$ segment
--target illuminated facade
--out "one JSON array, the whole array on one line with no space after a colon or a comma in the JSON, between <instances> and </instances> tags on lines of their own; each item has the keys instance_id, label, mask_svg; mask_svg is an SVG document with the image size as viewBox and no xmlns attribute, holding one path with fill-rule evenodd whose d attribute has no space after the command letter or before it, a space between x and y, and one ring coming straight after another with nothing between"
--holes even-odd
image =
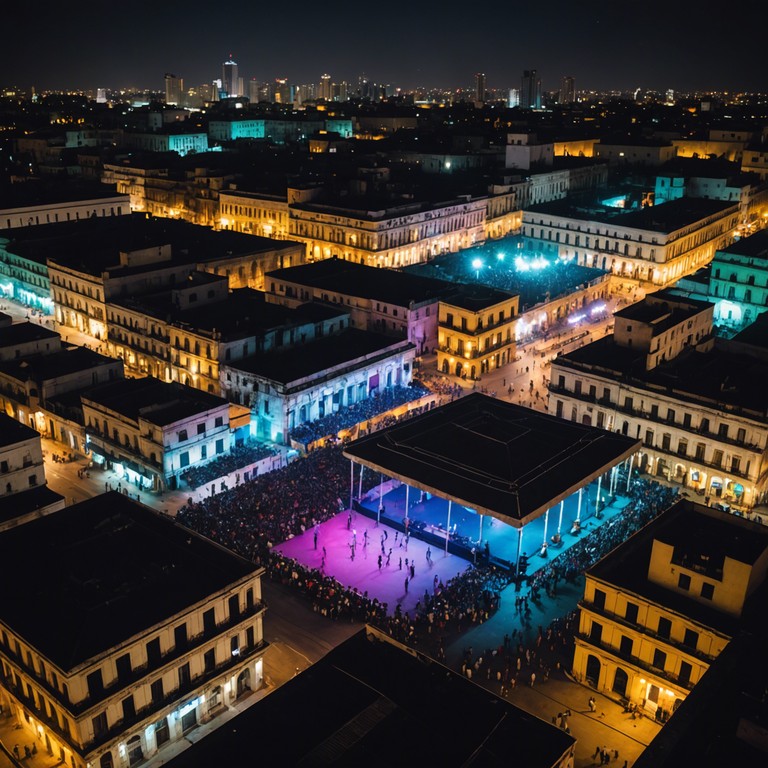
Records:
<instances>
[{"instance_id":1,"label":"illuminated facade","mask_svg":"<svg viewBox=\"0 0 768 768\"><path fill-rule=\"evenodd\" d=\"M164 383L150 376L140 379L126 379L90 388L82 394L83 417L88 438L88 448L98 463L111 465L131 483L141 489L163 491L179 487L179 477L186 470L229 452L230 446L229 406L222 398L175 383Z\"/></svg>"},{"instance_id":2,"label":"illuminated facade","mask_svg":"<svg viewBox=\"0 0 768 768\"><path fill-rule=\"evenodd\" d=\"M708 298L715 303L714 320L738 331L753 322L757 317L768 309L768 229L763 229L716 252L710 267Z\"/></svg>"},{"instance_id":3,"label":"illuminated facade","mask_svg":"<svg viewBox=\"0 0 768 768\"><path fill-rule=\"evenodd\" d=\"M474 285L457 292L453 297L441 299L439 304L437 366L441 372L477 380L480 376L512 361L516 354L515 324L519 308L519 296L481 285Z\"/></svg>"},{"instance_id":4,"label":"illuminated facade","mask_svg":"<svg viewBox=\"0 0 768 768\"><path fill-rule=\"evenodd\" d=\"M662 205L624 213L582 208L566 200L536 205L524 210L522 233L528 250L575 259L580 265L609 270L617 277L651 288L662 288L708 264L717 250L731 243L739 222L739 207L736 203L690 198L683 198Z\"/></svg>"},{"instance_id":5,"label":"illuminated facade","mask_svg":"<svg viewBox=\"0 0 768 768\"><path fill-rule=\"evenodd\" d=\"M263 683L263 634L262 569L114 491L0 533L3 562L18 575L17 600L0 608L0 697L5 713L17 722L19 742L33 740L62 764L77 768L128 768L189 736L200 724L211 723L214 729L220 716ZM46 565L33 572L26 554L34 543L45 548ZM54 633L33 614L39 612L58 627ZM88 642L82 640L82 626L89 624ZM87 563L87 580L80 568ZM30 610L17 606L25 600Z\"/></svg>"},{"instance_id":6,"label":"illuminated facade","mask_svg":"<svg viewBox=\"0 0 768 768\"><path fill-rule=\"evenodd\" d=\"M257 438L288 444L292 429L332 414L343 408L372 397L392 386L407 386L412 378L415 349L410 342L348 327L345 323L339 331L335 328L289 353L281 352L253 356L222 367L223 384L227 398L233 402L251 406L252 434Z\"/></svg>"},{"instance_id":7,"label":"illuminated facade","mask_svg":"<svg viewBox=\"0 0 768 768\"><path fill-rule=\"evenodd\" d=\"M764 499L766 488L766 449L768 442L765 394L758 383L767 375L761 350L711 337L713 304L681 298L663 290L615 314L615 334L552 360L548 412L572 421L590 424L644 440L638 458L640 470L677 483L719 503L725 503L747 511Z\"/></svg>"},{"instance_id":8,"label":"illuminated facade","mask_svg":"<svg viewBox=\"0 0 768 768\"><path fill-rule=\"evenodd\" d=\"M18 422L4 413L0 413L0 504L4 510L0 517L0 531L63 508L65 499L46 487L45 469L39 433L34 429ZM9 515L9 500L12 496L13 513Z\"/></svg>"},{"instance_id":9,"label":"illuminated facade","mask_svg":"<svg viewBox=\"0 0 768 768\"><path fill-rule=\"evenodd\" d=\"M223 229L229 229L239 232L282 240L290 238L289 209L287 197L261 193L233 190L222 190L219 194L219 226Z\"/></svg>"},{"instance_id":10,"label":"illuminated facade","mask_svg":"<svg viewBox=\"0 0 768 768\"><path fill-rule=\"evenodd\" d=\"M624 701L663 722L688 695L733 636L751 595L765 581L768 556L768 531L763 527L685 500L674 505L587 571L575 643L573 675L601 692Z\"/></svg>"}]
</instances>

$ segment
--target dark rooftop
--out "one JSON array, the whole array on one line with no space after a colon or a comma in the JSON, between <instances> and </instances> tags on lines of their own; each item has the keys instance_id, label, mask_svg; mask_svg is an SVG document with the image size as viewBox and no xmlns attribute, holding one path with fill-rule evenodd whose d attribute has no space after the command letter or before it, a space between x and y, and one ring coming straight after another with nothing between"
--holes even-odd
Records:
<instances>
[{"instance_id":1,"label":"dark rooftop","mask_svg":"<svg viewBox=\"0 0 768 768\"><path fill-rule=\"evenodd\" d=\"M227 401L221 397L175 382L166 383L150 376L139 379L121 379L90 387L82 396L84 401L92 401L135 421L142 418L161 427L224 405Z\"/></svg>"},{"instance_id":2,"label":"dark rooftop","mask_svg":"<svg viewBox=\"0 0 768 768\"><path fill-rule=\"evenodd\" d=\"M69 177L64 184L60 179L50 179L0 185L0 209L4 210L18 208L30 207L50 204L120 197L128 201L128 194L116 193L116 185L108 185L97 182L76 181Z\"/></svg>"},{"instance_id":3,"label":"dark rooftop","mask_svg":"<svg viewBox=\"0 0 768 768\"><path fill-rule=\"evenodd\" d=\"M217 591L258 570L252 563L117 492L109 492L0 533L0 559L8 573L14 574L14 588L6 591L0 606L0 620L63 670L69 670L185 610Z\"/></svg>"},{"instance_id":4,"label":"dark rooftop","mask_svg":"<svg viewBox=\"0 0 768 768\"><path fill-rule=\"evenodd\" d=\"M0 447L7 447L35 438L39 440L40 434L38 431L28 426L9 416L4 412L0 412Z\"/></svg>"},{"instance_id":5,"label":"dark rooftop","mask_svg":"<svg viewBox=\"0 0 768 768\"><path fill-rule=\"evenodd\" d=\"M420 653L407 648L367 626L257 704L197 742L168 763L168 768L191 768L206 765L250 766L262 762L269 765L388 768L393 765L495 768L510 765L510 749L530 768L566 764L576 740L555 726L520 709ZM311 710L297 722L297 713L305 711L310 701Z\"/></svg>"},{"instance_id":6,"label":"dark rooftop","mask_svg":"<svg viewBox=\"0 0 768 768\"><path fill-rule=\"evenodd\" d=\"M521 527L637 451L641 442L594 427L578 424L479 393L473 393L402 423L361 438L346 447L343 454L355 461L421 489L452 500L517 527Z\"/></svg>"},{"instance_id":7,"label":"dark rooftop","mask_svg":"<svg viewBox=\"0 0 768 768\"><path fill-rule=\"evenodd\" d=\"M0 498L0 524L19 518L64 500L62 495L52 490L46 485L41 485L18 493L10 494Z\"/></svg>"},{"instance_id":8,"label":"dark rooftop","mask_svg":"<svg viewBox=\"0 0 768 768\"><path fill-rule=\"evenodd\" d=\"M250 254L295 248L298 243L286 240L280 241L226 230L216 231L178 219L151 217L138 213L117 217L100 217L74 221L5 230L3 236L10 239L6 250L44 264L49 259L57 264L90 274L100 275L107 270L112 276L155 269L157 265L120 266L120 253L143 249L157 248L171 243L172 259L160 264L166 267L228 259Z\"/></svg>"},{"instance_id":9,"label":"dark rooftop","mask_svg":"<svg viewBox=\"0 0 768 768\"><path fill-rule=\"evenodd\" d=\"M727 258L728 254L732 254L759 259L768 260L768 229L762 229L747 237L739 239L728 246L717 251L715 258L716 261L721 254Z\"/></svg>"},{"instance_id":10,"label":"dark rooftop","mask_svg":"<svg viewBox=\"0 0 768 768\"><path fill-rule=\"evenodd\" d=\"M290 384L318 373L339 367L365 356L371 361L375 358L388 356L396 352L414 348L412 343L394 337L355 328L348 328L340 333L311 341L299 347L292 347L283 351L264 353L229 363L230 367L247 372L284 384Z\"/></svg>"},{"instance_id":11,"label":"dark rooftop","mask_svg":"<svg viewBox=\"0 0 768 768\"><path fill-rule=\"evenodd\" d=\"M668 234L729 209L738 210L738 203L699 198L683 197L663 204L625 212L618 209L595 205L585 206L568 199L558 200L531 206L525 209L525 213L542 213L601 223L640 230L647 230Z\"/></svg>"},{"instance_id":12,"label":"dark rooftop","mask_svg":"<svg viewBox=\"0 0 768 768\"><path fill-rule=\"evenodd\" d=\"M94 368L98 366L113 366L120 361L81 346L64 348L48 354L42 353L16 359L0 362L0 371L20 381L32 380L41 382L50 380L73 373Z\"/></svg>"},{"instance_id":13,"label":"dark rooftop","mask_svg":"<svg viewBox=\"0 0 768 768\"><path fill-rule=\"evenodd\" d=\"M667 290L661 290L646 296L643 300L627 306L615 312L614 317L651 325L653 336L660 335L670 328L678 325L688 319L708 310L713 311L714 305L707 301L702 301L684 297L674 294Z\"/></svg>"},{"instance_id":14,"label":"dark rooftop","mask_svg":"<svg viewBox=\"0 0 768 768\"><path fill-rule=\"evenodd\" d=\"M661 393L666 391L677 397L682 396L701 401L712 407L721 408L731 407L747 409L757 416L764 417L768 408L768 398L764 384L768 379L768 361L747 352L724 339L716 338L712 349L700 352L694 347L688 347L671 360L661 363L651 370L645 370L645 353L617 345L612 334L558 357L555 362L572 367L624 375L626 383L635 382Z\"/></svg>"},{"instance_id":15,"label":"dark rooftop","mask_svg":"<svg viewBox=\"0 0 768 768\"><path fill-rule=\"evenodd\" d=\"M333 257L312 263L268 272L266 278L272 277L298 284L347 295L379 300L387 303L406 307L412 302L418 303L437 299L447 291L454 290L455 286L449 281L415 275L402 271L378 268Z\"/></svg>"},{"instance_id":16,"label":"dark rooftop","mask_svg":"<svg viewBox=\"0 0 768 768\"><path fill-rule=\"evenodd\" d=\"M648 572L654 540L658 540L672 546L681 559L686 552L691 560L706 558L713 562L722 562L726 556L751 566L763 557L768 546L768 528L735 516L683 498L622 543L588 570L588 575L663 605L706 626L731 636L738 630L741 620L694 599L682 592L648 581ZM749 609L745 606L744 616L749 620L757 618L762 606Z\"/></svg>"},{"instance_id":17,"label":"dark rooftop","mask_svg":"<svg viewBox=\"0 0 768 768\"><path fill-rule=\"evenodd\" d=\"M11 324L13 325L0 327L0 347L10 347L43 339L59 339L61 335L56 332L31 321Z\"/></svg>"}]
</instances>

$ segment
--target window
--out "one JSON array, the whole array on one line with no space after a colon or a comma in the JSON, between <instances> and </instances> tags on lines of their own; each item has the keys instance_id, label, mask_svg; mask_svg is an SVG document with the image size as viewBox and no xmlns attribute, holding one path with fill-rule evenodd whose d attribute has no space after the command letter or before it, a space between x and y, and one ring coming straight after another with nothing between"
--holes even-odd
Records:
<instances>
[{"instance_id":1,"label":"window","mask_svg":"<svg viewBox=\"0 0 768 768\"><path fill-rule=\"evenodd\" d=\"M123 717L124 720L131 720L135 717L136 713L134 700L133 695L129 695L127 698L122 700L121 705L122 705Z\"/></svg>"},{"instance_id":2,"label":"window","mask_svg":"<svg viewBox=\"0 0 768 768\"><path fill-rule=\"evenodd\" d=\"M664 617L660 617L659 620L657 633L662 637L669 639L671 635L671 621Z\"/></svg>"},{"instance_id":3,"label":"window","mask_svg":"<svg viewBox=\"0 0 768 768\"><path fill-rule=\"evenodd\" d=\"M130 680L132 676L132 667L129 653L116 658L116 664L118 680L119 682L124 683Z\"/></svg>"},{"instance_id":4,"label":"window","mask_svg":"<svg viewBox=\"0 0 768 768\"><path fill-rule=\"evenodd\" d=\"M188 440L188 434L186 429L182 429L184 430L181 430L177 433L179 442Z\"/></svg>"},{"instance_id":5,"label":"window","mask_svg":"<svg viewBox=\"0 0 768 768\"><path fill-rule=\"evenodd\" d=\"M159 663L161 659L160 642L159 638L154 638L154 639L146 643L146 648L148 663L152 665Z\"/></svg>"},{"instance_id":6,"label":"window","mask_svg":"<svg viewBox=\"0 0 768 768\"><path fill-rule=\"evenodd\" d=\"M206 673L214 672L216 664L215 653L215 648L212 648L204 653L204 668Z\"/></svg>"},{"instance_id":7,"label":"window","mask_svg":"<svg viewBox=\"0 0 768 768\"><path fill-rule=\"evenodd\" d=\"M216 627L215 617L215 613L214 609L210 609L205 611L203 615L204 631L209 632L214 631Z\"/></svg>"},{"instance_id":8,"label":"window","mask_svg":"<svg viewBox=\"0 0 768 768\"><path fill-rule=\"evenodd\" d=\"M224 452L224 443L223 439L217 439L215 445L216 449L216 453L219 454Z\"/></svg>"},{"instance_id":9,"label":"window","mask_svg":"<svg viewBox=\"0 0 768 768\"><path fill-rule=\"evenodd\" d=\"M678 579L678 587L686 591L690 589L691 579L689 575L681 573Z\"/></svg>"},{"instance_id":10,"label":"window","mask_svg":"<svg viewBox=\"0 0 768 768\"><path fill-rule=\"evenodd\" d=\"M595 589L594 594L594 600L593 600L595 607L601 610L605 608L606 593L599 589Z\"/></svg>"},{"instance_id":11,"label":"window","mask_svg":"<svg viewBox=\"0 0 768 768\"><path fill-rule=\"evenodd\" d=\"M223 416L219 416L215 418L215 427L222 427L223 425Z\"/></svg>"},{"instance_id":12,"label":"window","mask_svg":"<svg viewBox=\"0 0 768 768\"><path fill-rule=\"evenodd\" d=\"M239 636L235 635L230 638L230 645L231 655L234 656L239 655L240 650L239 643Z\"/></svg>"},{"instance_id":13,"label":"window","mask_svg":"<svg viewBox=\"0 0 768 768\"><path fill-rule=\"evenodd\" d=\"M665 653L659 649L654 649L652 664L653 667L663 670L665 668L666 658L666 653Z\"/></svg>"},{"instance_id":14,"label":"window","mask_svg":"<svg viewBox=\"0 0 768 768\"><path fill-rule=\"evenodd\" d=\"M690 681L692 670L692 666L688 663L682 660L678 677L681 683L686 684Z\"/></svg>"},{"instance_id":15,"label":"window","mask_svg":"<svg viewBox=\"0 0 768 768\"><path fill-rule=\"evenodd\" d=\"M721 423L718 428L718 436L724 438L728 438L729 426L727 423Z\"/></svg>"},{"instance_id":16,"label":"window","mask_svg":"<svg viewBox=\"0 0 768 768\"><path fill-rule=\"evenodd\" d=\"M189 661L178 668L178 680L179 688L184 688L188 686L191 681L190 666Z\"/></svg>"},{"instance_id":17,"label":"window","mask_svg":"<svg viewBox=\"0 0 768 768\"><path fill-rule=\"evenodd\" d=\"M90 697L96 698L102 694L104 690L102 675L101 669L99 669L87 675L87 684Z\"/></svg>"},{"instance_id":18,"label":"window","mask_svg":"<svg viewBox=\"0 0 768 768\"><path fill-rule=\"evenodd\" d=\"M744 428L739 428L737 431L737 438L736 438L738 442L743 444L745 441L746 437L746 433Z\"/></svg>"},{"instance_id":19,"label":"window","mask_svg":"<svg viewBox=\"0 0 768 768\"><path fill-rule=\"evenodd\" d=\"M625 611L625 617L627 621L633 623L637 623L638 611L638 606L633 603L627 603Z\"/></svg>"},{"instance_id":20,"label":"window","mask_svg":"<svg viewBox=\"0 0 768 768\"><path fill-rule=\"evenodd\" d=\"M189 460L189 451L185 451L179 454L180 466L183 468L189 466L190 461Z\"/></svg>"},{"instance_id":21,"label":"window","mask_svg":"<svg viewBox=\"0 0 768 768\"><path fill-rule=\"evenodd\" d=\"M92 728L93 726L94 737L98 737L106 733L108 726L107 716L106 712L101 712L92 719Z\"/></svg>"},{"instance_id":22,"label":"window","mask_svg":"<svg viewBox=\"0 0 768 768\"><path fill-rule=\"evenodd\" d=\"M714 591L714 586L712 583L704 582L701 588L701 596L708 600L712 600Z\"/></svg>"},{"instance_id":23,"label":"window","mask_svg":"<svg viewBox=\"0 0 768 768\"><path fill-rule=\"evenodd\" d=\"M699 431L703 433L708 433L709 431L709 419L707 418L702 418L700 424L700 426Z\"/></svg>"},{"instance_id":24,"label":"window","mask_svg":"<svg viewBox=\"0 0 768 768\"><path fill-rule=\"evenodd\" d=\"M187 629L186 622L174 628L174 632L175 644L177 650L186 648L188 641Z\"/></svg>"},{"instance_id":25,"label":"window","mask_svg":"<svg viewBox=\"0 0 768 768\"><path fill-rule=\"evenodd\" d=\"M200 435L205 434L206 430L206 426L204 421L201 423L197 424L197 434Z\"/></svg>"},{"instance_id":26,"label":"window","mask_svg":"<svg viewBox=\"0 0 768 768\"><path fill-rule=\"evenodd\" d=\"M689 629L685 629L684 637L683 641L684 645L692 649L696 649L698 644L699 634L693 630Z\"/></svg>"},{"instance_id":27,"label":"window","mask_svg":"<svg viewBox=\"0 0 768 768\"><path fill-rule=\"evenodd\" d=\"M736 473L736 474L740 473L740 464L741 458L737 456L733 456L731 460L731 472Z\"/></svg>"},{"instance_id":28,"label":"window","mask_svg":"<svg viewBox=\"0 0 768 768\"><path fill-rule=\"evenodd\" d=\"M598 644L601 642L602 636L602 625L597 622L593 621L590 628L590 633L589 638L591 642Z\"/></svg>"},{"instance_id":29,"label":"window","mask_svg":"<svg viewBox=\"0 0 768 768\"><path fill-rule=\"evenodd\" d=\"M631 656L633 649L633 643L632 639L626 636L622 635L620 641L620 654L627 656Z\"/></svg>"},{"instance_id":30,"label":"window","mask_svg":"<svg viewBox=\"0 0 768 768\"><path fill-rule=\"evenodd\" d=\"M689 413L685 413L683 417L683 426L687 428L691 428L691 414Z\"/></svg>"},{"instance_id":31,"label":"window","mask_svg":"<svg viewBox=\"0 0 768 768\"><path fill-rule=\"evenodd\" d=\"M674 409L668 408L667 413L667 420L674 423L676 414Z\"/></svg>"},{"instance_id":32,"label":"window","mask_svg":"<svg viewBox=\"0 0 768 768\"><path fill-rule=\"evenodd\" d=\"M153 704L157 705L161 703L164 697L163 682L161 677L152 683L150 687L151 689L151 699Z\"/></svg>"},{"instance_id":33,"label":"window","mask_svg":"<svg viewBox=\"0 0 768 768\"><path fill-rule=\"evenodd\" d=\"M714 466L718 467L722 467L723 455L723 450L714 450L712 462Z\"/></svg>"},{"instance_id":34,"label":"window","mask_svg":"<svg viewBox=\"0 0 768 768\"><path fill-rule=\"evenodd\" d=\"M237 620L240 616L239 598L237 595L233 595L228 599L229 615L231 621Z\"/></svg>"}]
</instances>

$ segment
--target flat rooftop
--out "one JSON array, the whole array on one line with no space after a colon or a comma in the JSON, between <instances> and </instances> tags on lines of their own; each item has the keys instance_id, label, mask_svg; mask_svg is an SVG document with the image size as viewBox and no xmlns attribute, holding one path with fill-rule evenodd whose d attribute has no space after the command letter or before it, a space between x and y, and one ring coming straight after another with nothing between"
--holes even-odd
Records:
<instances>
[{"instance_id":1,"label":"flat rooftop","mask_svg":"<svg viewBox=\"0 0 768 768\"><path fill-rule=\"evenodd\" d=\"M284 250L304 246L286 239L281 241L230 231L217 231L181 220L155 217L134 213L126 216L102 217L4 230L3 236L10 240L5 249L24 258L43 263L50 259L53 263L95 276L108 272L112 276L126 275L187 264L195 264L235 258L258 253ZM160 247L171 244L171 260L131 266L120 266L120 253Z\"/></svg>"},{"instance_id":2,"label":"flat rooftop","mask_svg":"<svg viewBox=\"0 0 768 768\"><path fill-rule=\"evenodd\" d=\"M642 445L641 441L593 427L575 423L476 392L406 421L357 440L344 448L344 455L356 462L415 487L497 518L510 525L520 528L636 452Z\"/></svg>"},{"instance_id":3,"label":"flat rooftop","mask_svg":"<svg viewBox=\"0 0 768 768\"><path fill-rule=\"evenodd\" d=\"M65 497L51 489L46 485L41 485L18 493L7 495L0 499L0 524L5 523L50 506L56 503L64 501Z\"/></svg>"},{"instance_id":4,"label":"flat rooftop","mask_svg":"<svg viewBox=\"0 0 768 768\"><path fill-rule=\"evenodd\" d=\"M751 566L763 557L768 545L768 528L735 516L682 498L591 567L586 573L591 576L670 608L707 626L732 635L738 631L740 620L693 599L685 594L649 581L647 577L654 540L659 540L673 547L677 556L688 555L689 562L721 563L728 557ZM745 607L745 617L757 618L760 608L756 607L747 612Z\"/></svg>"},{"instance_id":5,"label":"flat rooftop","mask_svg":"<svg viewBox=\"0 0 768 768\"><path fill-rule=\"evenodd\" d=\"M20 344L24 344L45 339L60 339L60 334L31 321L26 321L0 327L0 348L13 347Z\"/></svg>"},{"instance_id":6,"label":"flat rooftop","mask_svg":"<svg viewBox=\"0 0 768 768\"><path fill-rule=\"evenodd\" d=\"M14 588L6 591L0 606L0 620L60 667L65 672L186 610L217 591L258 570L254 564L118 492L109 492L0 533L0 558L8 573L14 574Z\"/></svg>"},{"instance_id":7,"label":"flat rooftop","mask_svg":"<svg viewBox=\"0 0 768 768\"><path fill-rule=\"evenodd\" d=\"M153 377L145 377L140 379L121 379L90 387L82 395L84 401L90 401L98 404L135 421L142 418L149 422L162 427L225 405L227 401L223 398L176 382L167 383Z\"/></svg>"},{"instance_id":8,"label":"flat rooftop","mask_svg":"<svg viewBox=\"0 0 768 768\"><path fill-rule=\"evenodd\" d=\"M88 370L101 366L109 366L120 365L120 361L81 346L66 348L47 354L42 353L0 362L0 371L20 381L32 380L42 382L81 371Z\"/></svg>"},{"instance_id":9,"label":"flat rooftop","mask_svg":"<svg viewBox=\"0 0 768 768\"><path fill-rule=\"evenodd\" d=\"M368 362L414 348L414 344L398 338L360 329L347 328L340 333L316 339L297 347L291 347L282 351L263 353L227 363L229 367L287 385L346 364L351 368L357 368L355 361L365 357Z\"/></svg>"},{"instance_id":10,"label":"flat rooftop","mask_svg":"<svg viewBox=\"0 0 768 768\"><path fill-rule=\"evenodd\" d=\"M438 300L446 292L456 290L451 282L390 269L374 267L334 257L316 262L272 271L265 274L267 279L271 277L297 284L335 293L382 301L388 304L407 307L411 302L419 303Z\"/></svg>"},{"instance_id":11,"label":"flat rooftop","mask_svg":"<svg viewBox=\"0 0 768 768\"><path fill-rule=\"evenodd\" d=\"M254 744L258 744L260 759L271 765L387 768L392 765L494 768L510 765L510 749L525 756L524 765L533 768L565 764L575 742L575 738L540 718L530 714L418 652L400 645L376 630L366 627L269 695L168 762L168 768L194 768L204 765L253 765ZM301 728L296 725L296 712L306 709L307 702L326 703L312 706L311 716L302 719Z\"/></svg>"},{"instance_id":12,"label":"flat rooftop","mask_svg":"<svg viewBox=\"0 0 768 768\"><path fill-rule=\"evenodd\" d=\"M707 311L713 311L714 305L707 301L701 301L680 296L665 290L661 290L647 296L641 301L629 305L613 313L615 317L647 324L652 326L652 335L657 336L689 319Z\"/></svg>"},{"instance_id":13,"label":"flat rooftop","mask_svg":"<svg viewBox=\"0 0 768 768\"><path fill-rule=\"evenodd\" d=\"M668 234L712 216L725 212L729 209L738 210L738 203L701 198L689 198L685 197L665 203L636 210L625 211L596 204L587 206L572 200L564 199L534 205L525 209L525 214L539 213L645 231L651 231Z\"/></svg>"},{"instance_id":14,"label":"flat rooftop","mask_svg":"<svg viewBox=\"0 0 768 768\"><path fill-rule=\"evenodd\" d=\"M651 370L645 370L645 353L616 344L612 334L557 357L556 364L574 368L606 373L615 380L621 377L628 383L643 385L657 394L668 393L676 399L688 398L718 409L728 406L745 409L760 418L765 418L768 398L764 382L768 381L768 361L763 356L751 354L742 347L720 338L715 339L713 348L707 351L699 351L693 347L687 347L674 358L659 364Z\"/></svg>"},{"instance_id":15,"label":"flat rooftop","mask_svg":"<svg viewBox=\"0 0 768 768\"><path fill-rule=\"evenodd\" d=\"M40 433L36 430L22 423L8 415L4 412L0 412L0 447L5 448L30 439L40 438Z\"/></svg>"},{"instance_id":16,"label":"flat rooftop","mask_svg":"<svg viewBox=\"0 0 768 768\"><path fill-rule=\"evenodd\" d=\"M768 260L768 229L763 229L747 237L739 239L725 248L721 248L716 252L714 261L719 260L720 255L726 258L730 254L756 259Z\"/></svg>"}]
</instances>

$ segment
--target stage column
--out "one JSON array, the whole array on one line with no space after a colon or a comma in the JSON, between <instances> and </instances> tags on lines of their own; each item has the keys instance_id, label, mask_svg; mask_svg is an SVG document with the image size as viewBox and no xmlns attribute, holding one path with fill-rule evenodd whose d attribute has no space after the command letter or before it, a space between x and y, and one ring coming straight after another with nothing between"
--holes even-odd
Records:
<instances>
[{"instance_id":1,"label":"stage column","mask_svg":"<svg viewBox=\"0 0 768 768\"><path fill-rule=\"evenodd\" d=\"M447 522L446 530L445 553L448 554L448 545L450 533L450 524L451 514L452 500L449 499L448 503Z\"/></svg>"},{"instance_id":2,"label":"stage column","mask_svg":"<svg viewBox=\"0 0 768 768\"><path fill-rule=\"evenodd\" d=\"M405 506L405 516L406 520L409 520L409 492L410 488L408 484L406 483ZM407 528L406 531L407 534Z\"/></svg>"},{"instance_id":3,"label":"stage column","mask_svg":"<svg viewBox=\"0 0 768 768\"><path fill-rule=\"evenodd\" d=\"M547 545L547 533L548 525L549 509L547 509L545 513L544 527L543 544L544 549Z\"/></svg>"},{"instance_id":4,"label":"stage column","mask_svg":"<svg viewBox=\"0 0 768 768\"><path fill-rule=\"evenodd\" d=\"M362 498L362 488L363 476L365 465L361 464L361 468L360 473L359 480L358 499L361 500Z\"/></svg>"},{"instance_id":5,"label":"stage column","mask_svg":"<svg viewBox=\"0 0 768 768\"><path fill-rule=\"evenodd\" d=\"M614 496L616 480L617 469L615 465L611 470L610 479L609 494L612 498Z\"/></svg>"},{"instance_id":6,"label":"stage column","mask_svg":"<svg viewBox=\"0 0 768 768\"><path fill-rule=\"evenodd\" d=\"M629 471L628 469L627 478L626 491L629 492L631 480L631 474L633 467L634 457L634 453L630 458Z\"/></svg>"},{"instance_id":7,"label":"stage column","mask_svg":"<svg viewBox=\"0 0 768 768\"><path fill-rule=\"evenodd\" d=\"M380 473L379 499L377 515L377 526L380 522L380 517L382 509L383 487L383 473Z\"/></svg>"},{"instance_id":8,"label":"stage column","mask_svg":"<svg viewBox=\"0 0 768 768\"><path fill-rule=\"evenodd\" d=\"M354 474L354 463L350 458L350 492L349 496L350 498L349 505L349 509L352 510L353 500Z\"/></svg>"},{"instance_id":9,"label":"stage column","mask_svg":"<svg viewBox=\"0 0 768 768\"><path fill-rule=\"evenodd\" d=\"M522 527L518 529L518 543L517 550L516 573L516 578L520 578L520 560L522 548L523 533L523 529Z\"/></svg>"},{"instance_id":10,"label":"stage column","mask_svg":"<svg viewBox=\"0 0 768 768\"><path fill-rule=\"evenodd\" d=\"M483 529L483 516L480 512L479 514L478 512L480 520L479 527L479 543L482 543Z\"/></svg>"},{"instance_id":11,"label":"stage column","mask_svg":"<svg viewBox=\"0 0 768 768\"><path fill-rule=\"evenodd\" d=\"M576 521L580 523L581 507L582 509L583 491L584 491L583 486L579 488L578 497L577 512Z\"/></svg>"},{"instance_id":12,"label":"stage column","mask_svg":"<svg viewBox=\"0 0 768 768\"><path fill-rule=\"evenodd\" d=\"M596 519L601 519L600 512L600 501L602 478L602 474L598 479L597 495L596 502L595 511L595 515Z\"/></svg>"},{"instance_id":13,"label":"stage column","mask_svg":"<svg viewBox=\"0 0 768 768\"><path fill-rule=\"evenodd\" d=\"M561 530L562 522L564 507L564 500L561 500L560 504L559 517L557 531L558 536L560 536Z\"/></svg>"}]
</instances>

